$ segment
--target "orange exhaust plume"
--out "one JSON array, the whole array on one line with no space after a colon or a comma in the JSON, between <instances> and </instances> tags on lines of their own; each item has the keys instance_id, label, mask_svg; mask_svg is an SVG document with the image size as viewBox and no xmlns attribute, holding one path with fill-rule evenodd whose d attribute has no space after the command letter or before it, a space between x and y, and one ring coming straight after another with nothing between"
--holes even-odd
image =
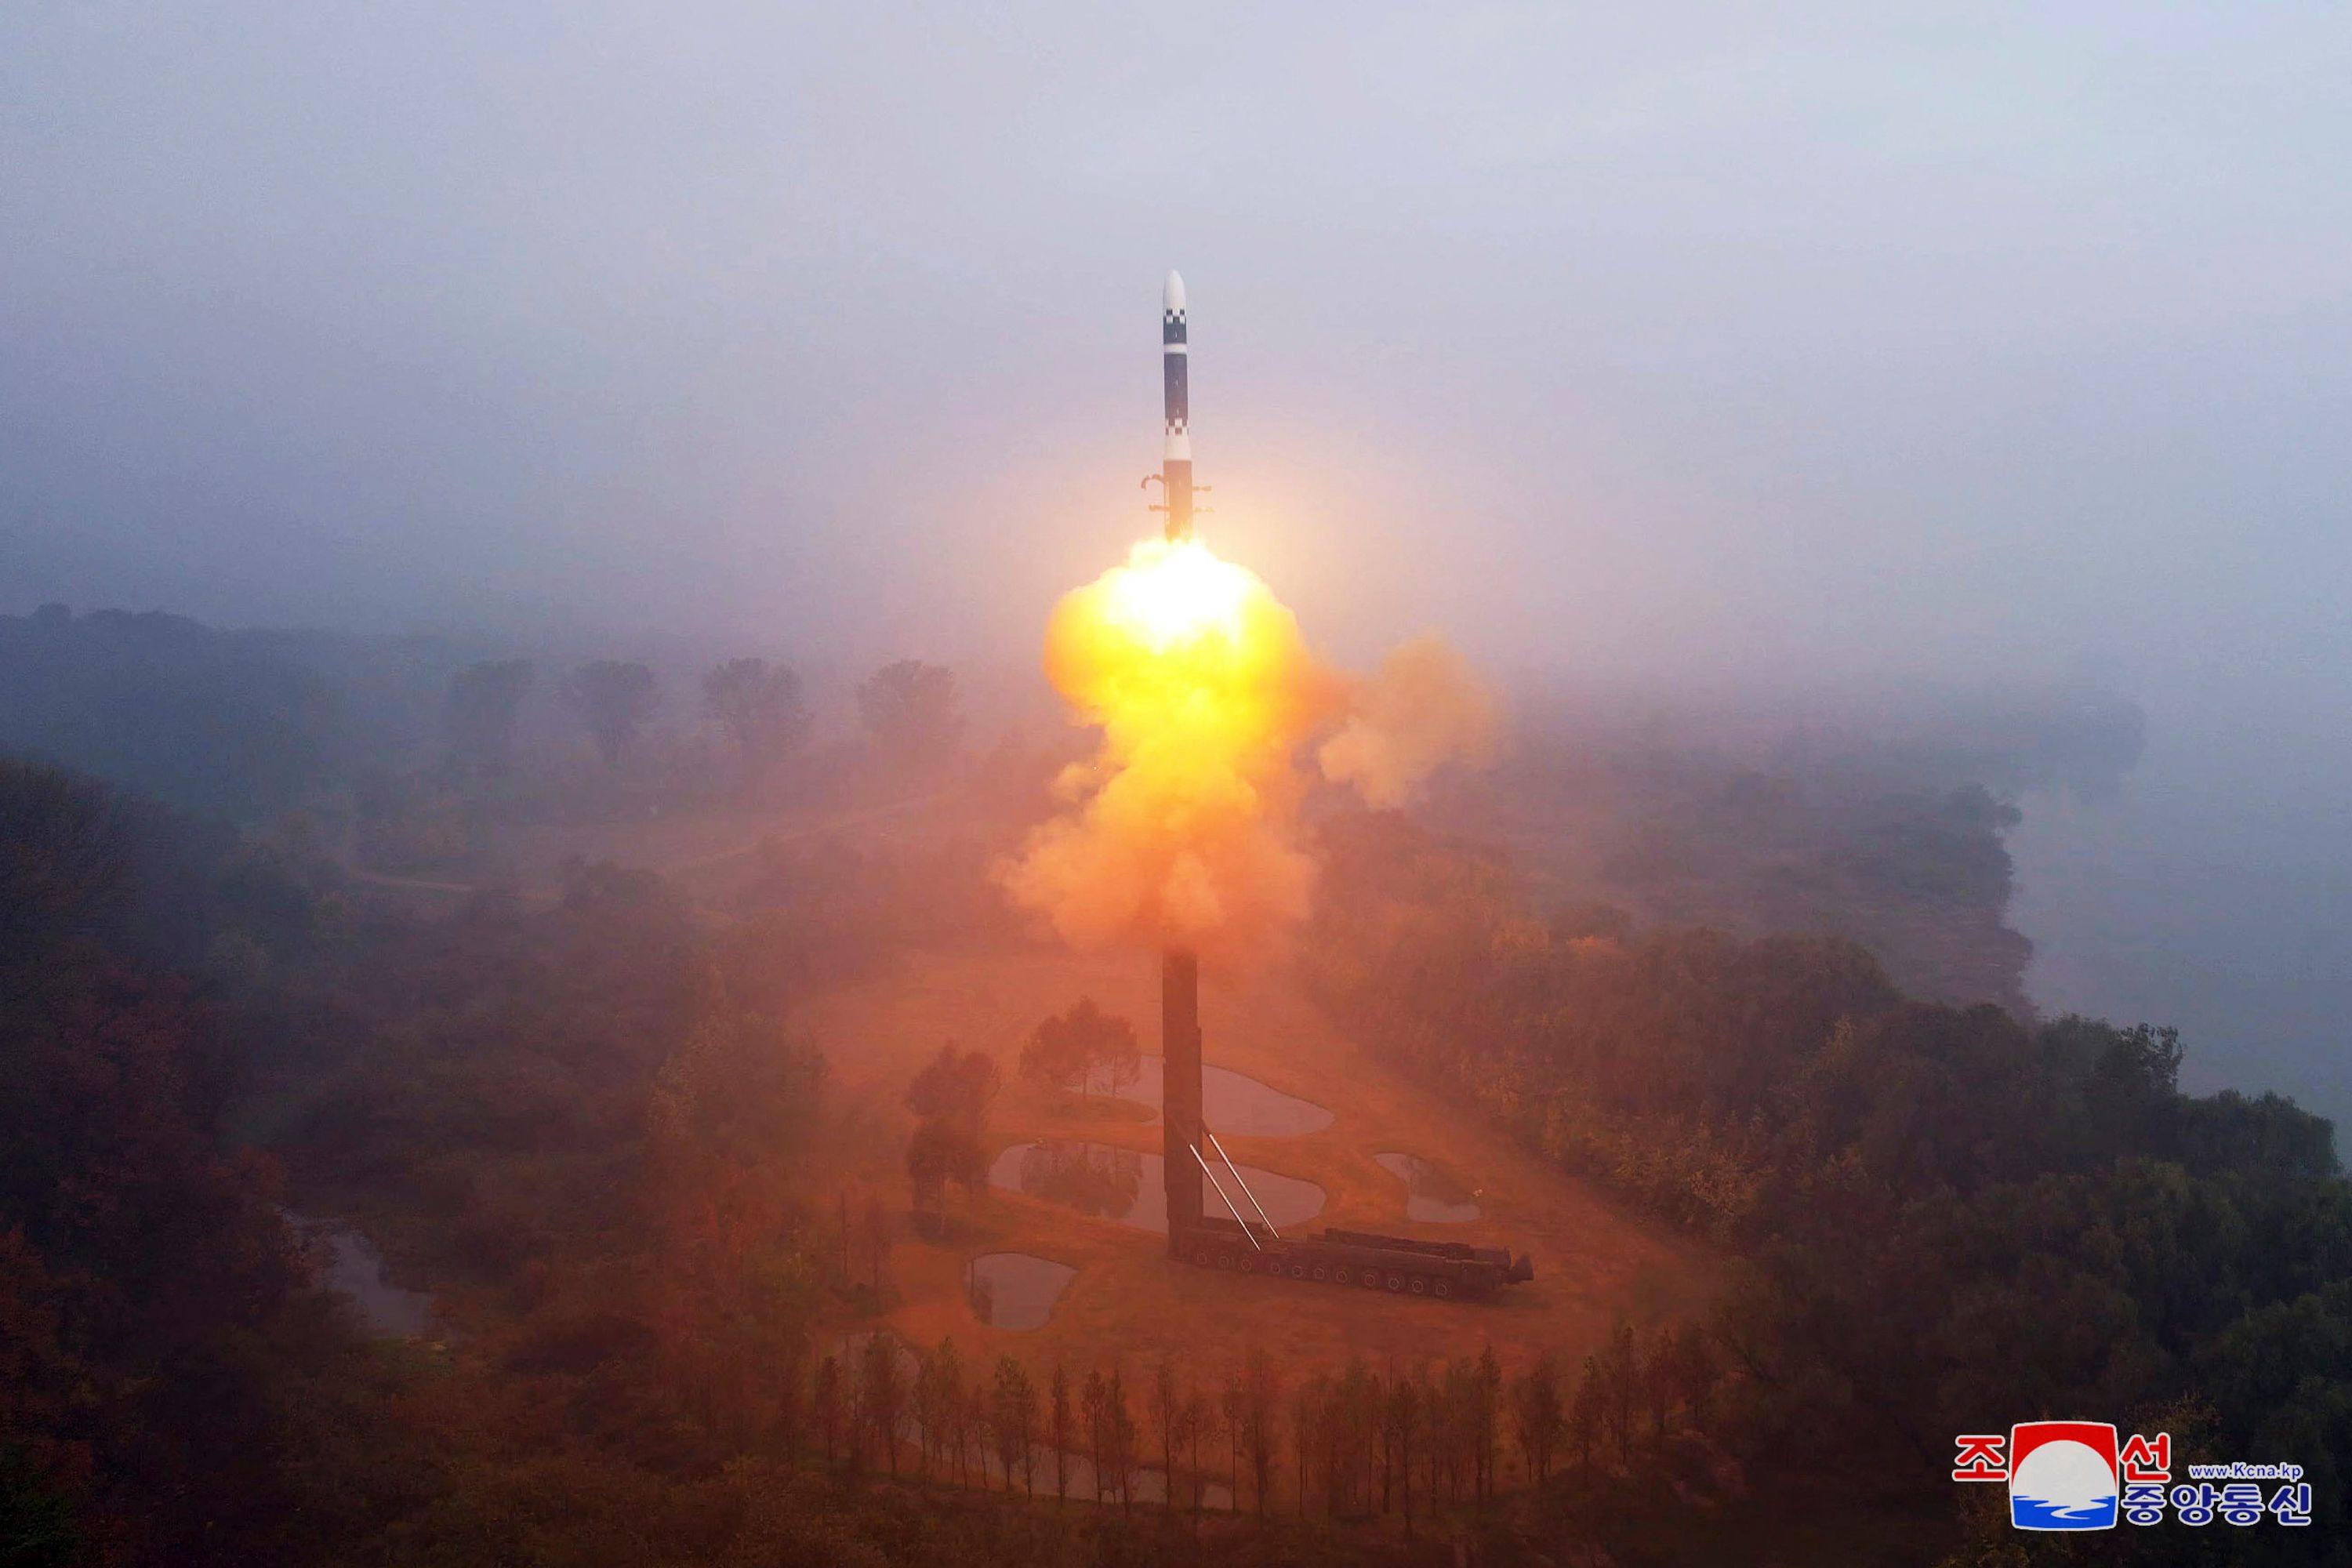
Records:
<instances>
[{"instance_id":1,"label":"orange exhaust plume","mask_svg":"<svg viewBox=\"0 0 2352 1568\"><path fill-rule=\"evenodd\" d=\"M1312 658L1294 616L1256 575L1189 540L1139 542L1126 563L1062 598L1048 625L1046 674L1079 721L1103 731L1097 756L1066 772L1055 787L1071 809L1034 831L1023 853L998 869L1014 902L1045 914L1066 940L1087 948L1114 943L1190 947L1211 960L1268 952L1308 910L1316 869L1297 834L1298 809L1308 784L1296 757L1317 734L1340 727L1325 752L1325 772L1381 805L1397 805L1437 764L1487 743L1493 710L1457 657L1432 640L1399 651L1379 679L1355 689Z\"/></svg>"},{"instance_id":2,"label":"orange exhaust plume","mask_svg":"<svg viewBox=\"0 0 2352 1568\"><path fill-rule=\"evenodd\" d=\"M1389 809L1407 804L1438 768L1455 759L1482 764L1493 758L1500 729L1499 709L1459 653L1433 635L1422 636L1390 653L1376 678L1354 692L1349 714L1341 729L1320 747L1317 758L1327 779L1353 785L1371 806Z\"/></svg>"}]
</instances>

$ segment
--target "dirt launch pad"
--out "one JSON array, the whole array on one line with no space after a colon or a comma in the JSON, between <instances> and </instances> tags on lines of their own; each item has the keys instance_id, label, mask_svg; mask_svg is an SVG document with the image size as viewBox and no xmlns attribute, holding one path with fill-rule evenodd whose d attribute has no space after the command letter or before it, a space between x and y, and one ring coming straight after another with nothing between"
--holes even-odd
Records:
<instances>
[{"instance_id":1,"label":"dirt launch pad","mask_svg":"<svg viewBox=\"0 0 2352 1568\"><path fill-rule=\"evenodd\" d=\"M1236 1162L1320 1186L1327 1199L1310 1224L1509 1247L1533 1254L1538 1276L1490 1303L1444 1302L1191 1268L1170 1259L1159 1236L1046 1197L995 1188L950 1197L945 1237L902 1238L890 1260L896 1299L887 1324L918 1343L952 1334L968 1355L1011 1353L1034 1365L1150 1364L1167 1352L1217 1378L1252 1344L1263 1344L1291 1374L1342 1365L1351 1354L1406 1364L1493 1345L1509 1365L1549 1351L1574 1363L1599 1348L1620 1315L1640 1326L1690 1316L1706 1304L1718 1273L1705 1249L1638 1219L1370 1058L1329 1022L1284 972L1238 978L1203 974L1202 1006L1206 1060L1331 1110L1328 1126L1295 1135L1221 1134ZM991 1159L1017 1144L1060 1139L1157 1154L1161 1130L1150 1106L1042 1087L1017 1076L1020 1047L1037 1021L1086 994L1134 1023L1147 1049L1155 1045L1159 973L1147 956L1076 954L1040 946L910 954L889 972L813 999L801 1017L832 1062L835 1095L873 1135L849 1153L852 1176L903 1195L898 1157L912 1121L898 1102L915 1069L945 1041L994 1055L1006 1079L988 1131ZM1076 1269L1044 1327L1024 1332L987 1327L973 1315L964 1282L972 1258L1003 1250L1028 1253ZM1479 1216L1465 1223L1424 1224L1407 1217L1405 1184L1378 1157L1395 1149L1426 1150L1478 1193Z\"/></svg>"}]
</instances>

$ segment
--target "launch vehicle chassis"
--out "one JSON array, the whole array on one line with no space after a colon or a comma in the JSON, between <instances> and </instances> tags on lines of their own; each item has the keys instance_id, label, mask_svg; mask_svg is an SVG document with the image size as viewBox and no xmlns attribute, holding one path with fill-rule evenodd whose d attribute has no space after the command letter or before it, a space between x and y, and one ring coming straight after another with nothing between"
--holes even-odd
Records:
<instances>
[{"instance_id":1,"label":"launch vehicle chassis","mask_svg":"<svg viewBox=\"0 0 2352 1568\"><path fill-rule=\"evenodd\" d=\"M1495 1296L1504 1284L1532 1279L1532 1263L1500 1247L1481 1247L1327 1228L1319 1237L1282 1237L1258 1225L1244 1227L1219 1216L1206 1216L1173 1249L1183 1261L1198 1266L1353 1289L1440 1299L1484 1300Z\"/></svg>"}]
</instances>

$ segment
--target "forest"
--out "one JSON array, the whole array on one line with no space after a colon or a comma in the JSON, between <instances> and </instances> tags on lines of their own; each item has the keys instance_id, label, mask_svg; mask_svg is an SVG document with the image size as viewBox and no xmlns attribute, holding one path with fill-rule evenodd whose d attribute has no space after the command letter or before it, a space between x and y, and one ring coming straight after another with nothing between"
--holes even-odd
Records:
<instances>
[{"instance_id":1,"label":"forest","mask_svg":"<svg viewBox=\"0 0 2352 1568\"><path fill-rule=\"evenodd\" d=\"M2349 5L1454 5L33 4L0 11L0 1568L2352 1568L2352 806Z\"/></svg>"},{"instance_id":2,"label":"forest","mask_svg":"<svg viewBox=\"0 0 2352 1568\"><path fill-rule=\"evenodd\" d=\"M896 662L847 686L830 730L782 661L730 658L674 678L637 662L213 632L190 621L48 612L1 622L0 1074L0 1545L9 1564L736 1564L1130 1563L2064 1563L2093 1557L2027 1538L1949 1472L1952 1437L2056 1412L2171 1433L2181 1461L2289 1458L2307 1468L2315 1527L2123 1530L2097 1561L2336 1564L2352 1443L2352 1203L2327 1123L2275 1097L2181 1092L2183 1042L2161 1024L2039 1016L2022 996L2000 837L2026 773L2130 752L2128 714L2074 729L1926 726L1864 751L1759 757L1677 742L1576 766L1536 745L1475 789L1526 808L1486 818L1466 792L1413 815L1320 801L1310 817L1323 882L1293 963L1300 985L1367 1054L1515 1147L1725 1263L1727 1285L1702 1315L1621 1315L1596 1342L1509 1357L1465 1334L1428 1355L1299 1365L1237 1343L1213 1363L996 1359L886 1324L918 1234L984 1204L997 1066L920 1041L902 1185L838 1181L845 1150L900 1139L901 1108L857 1098L810 1004L846 982L914 987L937 952L1016 952L1039 939L1003 906L986 869L1063 759L1052 745L973 744L950 670ZM516 858L530 832L945 795L963 812L939 835L759 842L713 875L583 856ZM358 1226L438 1303L428 1332L388 1337L327 1277L319 1218ZM1090 1087L1132 1074L1136 1034L1073 994L1003 1073ZM1678 780L1628 807L1631 777Z\"/></svg>"}]
</instances>

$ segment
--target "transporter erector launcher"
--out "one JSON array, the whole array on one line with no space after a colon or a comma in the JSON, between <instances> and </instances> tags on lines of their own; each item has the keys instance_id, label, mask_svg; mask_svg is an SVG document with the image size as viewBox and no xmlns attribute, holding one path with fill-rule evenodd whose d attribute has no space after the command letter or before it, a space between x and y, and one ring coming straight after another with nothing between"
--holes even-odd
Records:
<instances>
[{"instance_id":1,"label":"transporter erector launcher","mask_svg":"<svg viewBox=\"0 0 2352 1568\"><path fill-rule=\"evenodd\" d=\"M1163 1173L1170 1255L1192 1265L1352 1288L1443 1298L1486 1298L1505 1285L1533 1279L1531 1260L1504 1249L1326 1228L1319 1237L1279 1234L1203 1117L1203 1079L1196 955L1173 946L1161 953ZM1189 319L1182 280L1171 270L1164 284L1162 303L1163 453L1160 480L1166 539L1180 542L1192 536L1194 490L1189 439Z\"/></svg>"}]
</instances>

